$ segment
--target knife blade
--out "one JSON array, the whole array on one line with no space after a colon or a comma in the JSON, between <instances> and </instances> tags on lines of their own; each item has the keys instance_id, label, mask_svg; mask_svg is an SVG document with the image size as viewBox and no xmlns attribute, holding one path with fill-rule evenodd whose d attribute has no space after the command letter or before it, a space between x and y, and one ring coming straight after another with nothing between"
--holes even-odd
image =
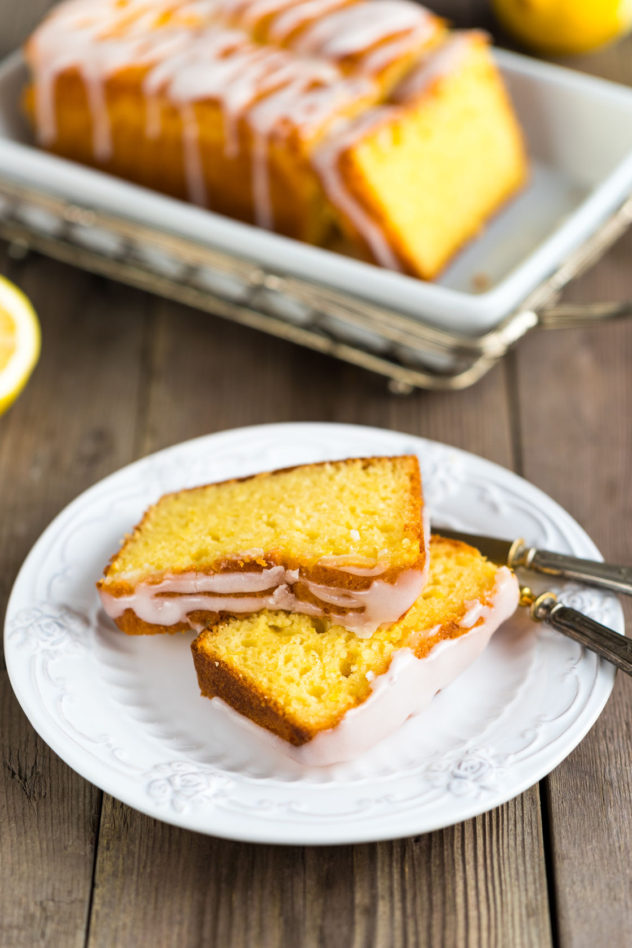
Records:
<instances>
[{"instance_id":1,"label":"knife blade","mask_svg":"<svg viewBox=\"0 0 632 948\"><path fill-rule=\"evenodd\" d=\"M522 538L511 540L459 531L433 524L433 531L449 539L460 540L476 548L492 562L508 566L514 570L520 568L550 576L555 576L610 590L621 594L632 595L632 567L607 563L575 557L570 555L557 553L528 546Z\"/></svg>"}]
</instances>

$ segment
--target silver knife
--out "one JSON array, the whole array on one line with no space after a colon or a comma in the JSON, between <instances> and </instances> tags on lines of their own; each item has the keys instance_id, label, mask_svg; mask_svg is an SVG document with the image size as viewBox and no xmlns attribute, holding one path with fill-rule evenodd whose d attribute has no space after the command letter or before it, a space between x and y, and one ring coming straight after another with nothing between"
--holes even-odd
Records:
<instances>
[{"instance_id":1,"label":"silver knife","mask_svg":"<svg viewBox=\"0 0 632 948\"><path fill-rule=\"evenodd\" d=\"M489 559L495 563L506 565L513 569L523 568L546 575L559 577L610 590L621 594L632 595L632 567L605 563L529 547L521 537L514 541L448 529L433 523L433 531L449 539L460 540L475 547Z\"/></svg>"},{"instance_id":2,"label":"silver knife","mask_svg":"<svg viewBox=\"0 0 632 948\"><path fill-rule=\"evenodd\" d=\"M522 567L546 574L575 580L632 595L632 568L606 564L528 547L522 539L511 541L452 530L433 524L433 531L447 538L463 541L476 548L493 562L515 568ZM555 593L545 592L539 595L534 594L529 587L523 586L520 591L520 605L529 608L532 618L537 621L544 621L556 629L596 653L628 674L632 676L632 639L620 634L578 611L557 601Z\"/></svg>"}]
</instances>

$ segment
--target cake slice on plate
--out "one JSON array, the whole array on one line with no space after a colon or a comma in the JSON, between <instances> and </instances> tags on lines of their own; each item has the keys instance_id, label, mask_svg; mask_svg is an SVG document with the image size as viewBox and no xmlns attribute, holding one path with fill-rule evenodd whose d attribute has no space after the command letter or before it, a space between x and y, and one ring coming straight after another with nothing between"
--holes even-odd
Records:
<instances>
[{"instance_id":1,"label":"cake slice on plate","mask_svg":"<svg viewBox=\"0 0 632 948\"><path fill-rule=\"evenodd\" d=\"M167 494L151 507L111 561L97 586L105 609L123 631L131 634L180 631L203 626L223 615L242 615L269 609L303 613L317 619L328 617L360 636L372 634L380 625L397 621L421 593L428 570L419 464L415 455L351 459L306 465Z\"/></svg>"},{"instance_id":2,"label":"cake slice on plate","mask_svg":"<svg viewBox=\"0 0 632 948\"><path fill-rule=\"evenodd\" d=\"M519 595L517 579L507 567L498 568L467 544L433 536L430 546L430 576L420 596L401 620L377 630L369 639L361 639L344 628L310 616L268 610L248 617L225 619L199 634L191 646L202 696L217 697L251 721L281 738L279 745L294 758L307 764L325 765L355 757L398 728L409 716L426 708L437 691L449 684L480 654L499 625L516 610Z\"/></svg>"}]
</instances>

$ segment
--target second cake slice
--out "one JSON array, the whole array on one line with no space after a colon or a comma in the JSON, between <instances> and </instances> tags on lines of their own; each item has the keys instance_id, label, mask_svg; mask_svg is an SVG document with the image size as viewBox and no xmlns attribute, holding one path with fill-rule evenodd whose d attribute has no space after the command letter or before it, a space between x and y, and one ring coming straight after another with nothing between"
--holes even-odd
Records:
<instances>
[{"instance_id":1,"label":"second cake slice","mask_svg":"<svg viewBox=\"0 0 632 948\"><path fill-rule=\"evenodd\" d=\"M262 728L281 738L276 747L303 764L323 766L356 757L399 728L408 717L426 709L436 692L449 684L478 657L497 628L517 609L519 591L517 580L510 570L490 563L475 549L463 543L434 536L430 542L430 576L422 593L402 620L382 628L364 642L345 629L310 617L267 611L251 617L224 620L201 632L191 647L202 696L219 699L239 714L246 727L257 725L260 740L269 739Z\"/></svg>"},{"instance_id":2,"label":"second cake slice","mask_svg":"<svg viewBox=\"0 0 632 948\"><path fill-rule=\"evenodd\" d=\"M242 615L269 608L329 618L360 635L371 635L380 625L397 621L417 599L427 576L427 559L419 465L415 456L352 459L301 466L168 494L151 507L111 561L98 585L104 608L122 630L131 634L180 631L201 626L221 615Z\"/></svg>"}]
</instances>

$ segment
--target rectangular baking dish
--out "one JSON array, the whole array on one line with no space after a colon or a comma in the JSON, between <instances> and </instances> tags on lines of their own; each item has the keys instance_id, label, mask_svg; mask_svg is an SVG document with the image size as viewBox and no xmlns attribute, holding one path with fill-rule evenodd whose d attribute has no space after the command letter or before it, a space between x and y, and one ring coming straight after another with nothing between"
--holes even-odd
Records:
<instances>
[{"instance_id":1,"label":"rectangular baking dish","mask_svg":"<svg viewBox=\"0 0 632 948\"><path fill-rule=\"evenodd\" d=\"M530 185L502 210L435 283L429 283L260 230L48 154L36 148L18 106L27 71L18 53L0 65L0 233L6 238L118 278L365 365L398 380L402 390L415 385L450 388L470 384L518 338L538 322L537 308L551 302L563 284L597 257L630 221L628 199L632 191L632 90L498 49L495 54L525 131L531 163ZM386 365L403 367L404 374L393 373ZM349 357L358 350L371 360Z\"/></svg>"}]
</instances>

